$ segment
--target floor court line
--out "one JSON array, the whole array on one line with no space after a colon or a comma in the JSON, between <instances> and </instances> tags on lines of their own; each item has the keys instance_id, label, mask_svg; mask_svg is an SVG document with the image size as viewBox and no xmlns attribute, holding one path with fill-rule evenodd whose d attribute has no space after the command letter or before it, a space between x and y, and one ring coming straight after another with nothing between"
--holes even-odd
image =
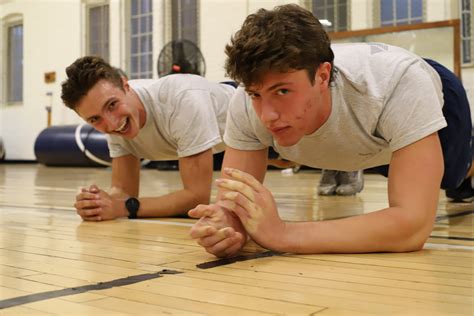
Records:
<instances>
[{"instance_id":1,"label":"floor court line","mask_svg":"<svg viewBox=\"0 0 474 316\"><path fill-rule=\"evenodd\" d=\"M101 290L128 285L161 277L165 274L178 274L183 272L165 269L159 272L136 275L110 281L76 287L68 288L52 291L37 293L8 299L0 301L0 309L3 309L21 305L60 297L85 293L85 292Z\"/></svg>"}]
</instances>

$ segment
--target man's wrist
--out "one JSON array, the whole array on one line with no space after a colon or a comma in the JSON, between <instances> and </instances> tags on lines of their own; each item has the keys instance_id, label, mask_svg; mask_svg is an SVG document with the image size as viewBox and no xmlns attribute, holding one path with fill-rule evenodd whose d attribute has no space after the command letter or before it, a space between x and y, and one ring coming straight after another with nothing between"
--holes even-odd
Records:
<instances>
[{"instance_id":1,"label":"man's wrist","mask_svg":"<svg viewBox=\"0 0 474 316\"><path fill-rule=\"evenodd\" d=\"M293 249L294 245L294 241L290 240L292 239L292 232L295 228L295 227L294 223L283 222L283 224L282 229L278 231L279 232L275 235L279 237L277 242L275 243L275 247L271 247L273 251L282 252L292 252L296 249Z\"/></svg>"}]
</instances>

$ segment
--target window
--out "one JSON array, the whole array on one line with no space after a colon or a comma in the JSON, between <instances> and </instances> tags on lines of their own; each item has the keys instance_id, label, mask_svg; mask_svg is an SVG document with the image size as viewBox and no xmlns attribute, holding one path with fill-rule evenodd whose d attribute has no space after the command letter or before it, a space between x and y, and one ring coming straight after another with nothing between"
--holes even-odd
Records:
<instances>
[{"instance_id":1,"label":"window","mask_svg":"<svg viewBox=\"0 0 474 316\"><path fill-rule=\"evenodd\" d=\"M129 57L130 55L128 70L130 79L147 78L153 78L153 72L153 27L152 22L153 18L152 9L152 0L131 0L130 15L130 48Z\"/></svg>"},{"instance_id":2,"label":"window","mask_svg":"<svg viewBox=\"0 0 474 316\"><path fill-rule=\"evenodd\" d=\"M172 0L172 40L181 39L185 39L189 40L198 45L198 0Z\"/></svg>"},{"instance_id":3,"label":"window","mask_svg":"<svg viewBox=\"0 0 474 316\"><path fill-rule=\"evenodd\" d=\"M392 26L408 24L414 24L423 22L423 0L380 0L380 12L381 26Z\"/></svg>"},{"instance_id":4,"label":"window","mask_svg":"<svg viewBox=\"0 0 474 316\"><path fill-rule=\"evenodd\" d=\"M312 0L312 11L314 15L318 18L325 27L325 29L329 32L345 31L348 30L348 19L347 0Z\"/></svg>"},{"instance_id":5,"label":"window","mask_svg":"<svg viewBox=\"0 0 474 316\"><path fill-rule=\"evenodd\" d=\"M472 13L471 0L462 0L461 3L461 49L462 51L461 56L463 64L471 64L472 62L471 50L472 46L471 47L472 28L471 21Z\"/></svg>"},{"instance_id":6,"label":"window","mask_svg":"<svg viewBox=\"0 0 474 316\"><path fill-rule=\"evenodd\" d=\"M102 5L90 6L87 8L88 26L88 37L87 54L90 55L100 56L107 61L109 60L109 4L104 4Z\"/></svg>"},{"instance_id":7,"label":"window","mask_svg":"<svg viewBox=\"0 0 474 316\"><path fill-rule=\"evenodd\" d=\"M16 21L5 25L6 37L7 42L6 49L6 99L7 103L18 103L23 101L23 21Z\"/></svg>"}]
</instances>

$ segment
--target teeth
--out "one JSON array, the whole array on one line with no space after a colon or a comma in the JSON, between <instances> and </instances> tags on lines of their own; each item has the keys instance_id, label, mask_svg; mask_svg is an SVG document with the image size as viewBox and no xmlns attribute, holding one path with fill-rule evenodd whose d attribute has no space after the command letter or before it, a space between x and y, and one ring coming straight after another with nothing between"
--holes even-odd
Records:
<instances>
[{"instance_id":1,"label":"teeth","mask_svg":"<svg viewBox=\"0 0 474 316\"><path fill-rule=\"evenodd\" d=\"M124 119L124 120L120 127L114 130L116 132L120 132L125 128L127 121L127 119Z\"/></svg>"}]
</instances>

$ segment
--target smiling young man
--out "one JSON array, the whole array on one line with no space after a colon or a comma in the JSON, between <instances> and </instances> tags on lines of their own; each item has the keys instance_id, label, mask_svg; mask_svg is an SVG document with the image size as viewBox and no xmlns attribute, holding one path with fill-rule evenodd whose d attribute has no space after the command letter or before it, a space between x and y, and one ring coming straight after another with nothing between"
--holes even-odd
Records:
<instances>
[{"instance_id":1,"label":"smiling young man","mask_svg":"<svg viewBox=\"0 0 474 316\"><path fill-rule=\"evenodd\" d=\"M97 221L113 219L126 216L130 218L167 216L183 214L200 203L209 203L213 169L213 153L222 152L225 147L221 136L224 130L228 103L236 89L230 85L209 82L201 76L182 74L171 75L155 80L148 79L128 81L101 58L87 56L77 60L66 69L67 79L62 85L62 99L65 104L96 129L108 135L108 144L112 162L112 175L111 188L107 192L94 185L83 189L76 197L75 205L77 212L84 220ZM155 160L170 160L179 159L179 168L183 185L182 189L163 196L139 197L140 158Z\"/></svg>"},{"instance_id":2,"label":"smiling young man","mask_svg":"<svg viewBox=\"0 0 474 316\"><path fill-rule=\"evenodd\" d=\"M226 48L227 59L226 70L231 77L246 87L238 89L230 104L224 140L227 146L223 166L223 178L216 180L219 190L217 203L209 205L201 205L190 211L190 215L200 219L189 232L207 251L218 256L232 256L241 249L249 237L264 247L280 252L309 253L401 252L421 249L433 227L441 187L455 189L463 183L472 182L472 157L470 108L463 87L454 75L436 62L425 60L403 49L379 43L368 43L333 45L317 19L309 12L296 5L284 5L269 11L263 9L249 16ZM388 207L359 216L327 221L285 223L280 218L272 194L262 184L266 170L267 148L273 146L282 158L305 165L327 169L349 171L388 165Z\"/></svg>"}]
</instances>

